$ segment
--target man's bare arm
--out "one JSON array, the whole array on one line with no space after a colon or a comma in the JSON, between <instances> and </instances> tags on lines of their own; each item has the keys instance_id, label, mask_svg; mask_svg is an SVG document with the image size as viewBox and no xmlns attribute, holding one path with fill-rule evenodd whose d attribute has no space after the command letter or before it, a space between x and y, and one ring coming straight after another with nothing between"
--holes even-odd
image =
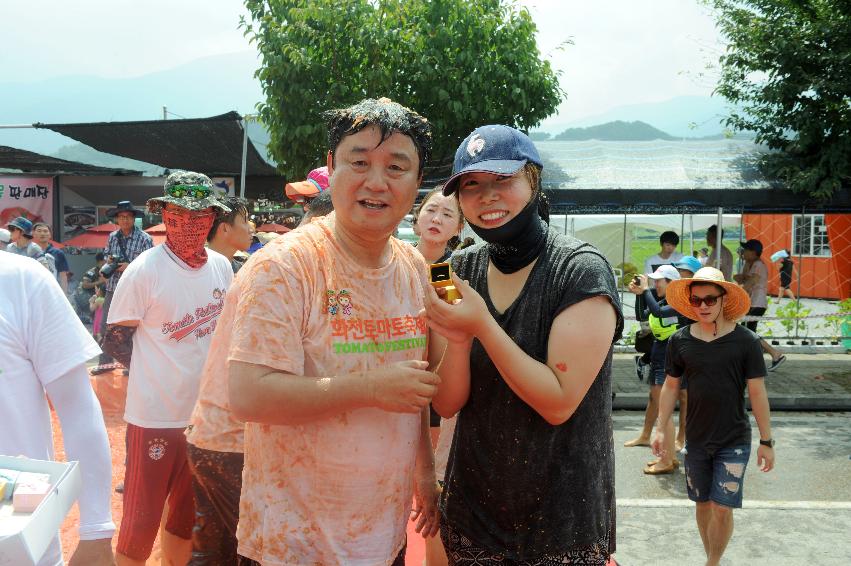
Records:
<instances>
[{"instance_id":1,"label":"man's bare arm","mask_svg":"<svg viewBox=\"0 0 851 566\"><path fill-rule=\"evenodd\" d=\"M439 383L438 375L426 370L427 363L423 361L400 362L385 368L332 377L312 377L295 375L278 371L270 367L237 361L229 361L229 397L230 407L236 417L244 421L281 425L295 425L324 419L362 407L376 407L390 412L417 413L427 406Z\"/></svg>"}]
</instances>

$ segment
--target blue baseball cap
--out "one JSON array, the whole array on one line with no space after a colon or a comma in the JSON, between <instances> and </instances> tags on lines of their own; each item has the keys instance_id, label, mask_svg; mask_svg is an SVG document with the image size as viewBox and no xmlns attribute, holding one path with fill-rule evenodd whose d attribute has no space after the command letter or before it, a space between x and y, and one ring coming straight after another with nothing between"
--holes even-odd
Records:
<instances>
[{"instance_id":1,"label":"blue baseball cap","mask_svg":"<svg viewBox=\"0 0 851 566\"><path fill-rule=\"evenodd\" d=\"M684 269L695 273L703 266L698 259L694 257L689 255L682 258L677 262L673 264L675 268L680 269Z\"/></svg>"},{"instance_id":2,"label":"blue baseball cap","mask_svg":"<svg viewBox=\"0 0 851 566\"><path fill-rule=\"evenodd\" d=\"M444 185L443 194L447 196L452 194L457 188L459 177L465 173L476 172L490 173L502 176L512 176L525 165L530 162L542 168L543 164L535 146L528 136L516 129L505 125L486 125L475 129L460 145L456 151L453 166L452 175Z\"/></svg>"}]
</instances>

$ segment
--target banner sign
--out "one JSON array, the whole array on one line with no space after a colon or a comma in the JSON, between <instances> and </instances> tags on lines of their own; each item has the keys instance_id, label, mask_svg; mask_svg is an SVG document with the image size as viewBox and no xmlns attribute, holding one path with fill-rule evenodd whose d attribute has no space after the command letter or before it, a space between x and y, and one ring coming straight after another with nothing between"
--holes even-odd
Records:
<instances>
[{"instance_id":1,"label":"banner sign","mask_svg":"<svg viewBox=\"0 0 851 566\"><path fill-rule=\"evenodd\" d=\"M28 177L8 177L0 176L0 227L6 227L8 223L21 215L33 222L45 222L52 226L53 214L53 177L40 178Z\"/></svg>"}]
</instances>

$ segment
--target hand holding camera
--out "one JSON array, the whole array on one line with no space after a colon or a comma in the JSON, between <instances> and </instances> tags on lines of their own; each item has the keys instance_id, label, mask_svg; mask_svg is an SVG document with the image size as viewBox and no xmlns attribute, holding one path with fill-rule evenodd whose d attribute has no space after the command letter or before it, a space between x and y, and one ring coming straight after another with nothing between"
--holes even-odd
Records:
<instances>
[{"instance_id":1,"label":"hand holding camera","mask_svg":"<svg viewBox=\"0 0 851 566\"><path fill-rule=\"evenodd\" d=\"M129 260L121 256L110 256L110 261L103 265L104 266L100 269L100 273L104 278L109 278L124 270L119 268L123 265L129 264Z\"/></svg>"}]
</instances>

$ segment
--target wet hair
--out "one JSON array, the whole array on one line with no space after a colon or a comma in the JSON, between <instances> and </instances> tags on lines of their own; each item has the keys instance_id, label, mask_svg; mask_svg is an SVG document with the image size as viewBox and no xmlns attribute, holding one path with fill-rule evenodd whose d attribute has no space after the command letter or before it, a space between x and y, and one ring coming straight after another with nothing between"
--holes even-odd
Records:
<instances>
[{"instance_id":1,"label":"wet hair","mask_svg":"<svg viewBox=\"0 0 851 566\"><path fill-rule=\"evenodd\" d=\"M46 227L51 234L52 236L52 230L50 226L47 223L43 222L35 222L32 227L32 231L40 227Z\"/></svg>"},{"instance_id":2,"label":"wet hair","mask_svg":"<svg viewBox=\"0 0 851 566\"><path fill-rule=\"evenodd\" d=\"M238 197L229 197L218 197L222 204L230 208L231 212L226 214L220 214L216 216L207 237L207 242L212 241L216 234L219 227L222 223L226 223L232 226L238 217L242 216L248 222L248 206L247 201Z\"/></svg>"},{"instance_id":3,"label":"wet hair","mask_svg":"<svg viewBox=\"0 0 851 566\"><path fill-rule=\"evenodd\" d=\"M350 107L328 111L324 114L328 120L328 142L333 164L336 156L336 151L343 138L357 133L372 124L380 129L382 143L395 133L399 133L408 136L415 145L419 158L418 172L421 176L424 167L430 158L432 146L432 130L429 121L416 112L386 98L366 99Z\"/></svg>"},{"instance_id":4,"label":"wet hair","mask_svg":"<svg viewBox=\"0 0 851 566\"><path fill-rule=\"evenodd\" d=\"M667 243L676 246L679 244L680 240L679 236L673 231L666 231L661 234L659 239L660 245L666 244Z\"/></svg>"},{"instance_id":5,"label":"wet hair","mask_svg":"<svg viewBox=\"0 0 851 566\"><path fill-rule=\"evenodd\" d=\"M325 190L320 193L309 201L309 209L305 216L316 217L325 216L333 212L334 208L330 190Z\"/></svg>"}]
</instances>

